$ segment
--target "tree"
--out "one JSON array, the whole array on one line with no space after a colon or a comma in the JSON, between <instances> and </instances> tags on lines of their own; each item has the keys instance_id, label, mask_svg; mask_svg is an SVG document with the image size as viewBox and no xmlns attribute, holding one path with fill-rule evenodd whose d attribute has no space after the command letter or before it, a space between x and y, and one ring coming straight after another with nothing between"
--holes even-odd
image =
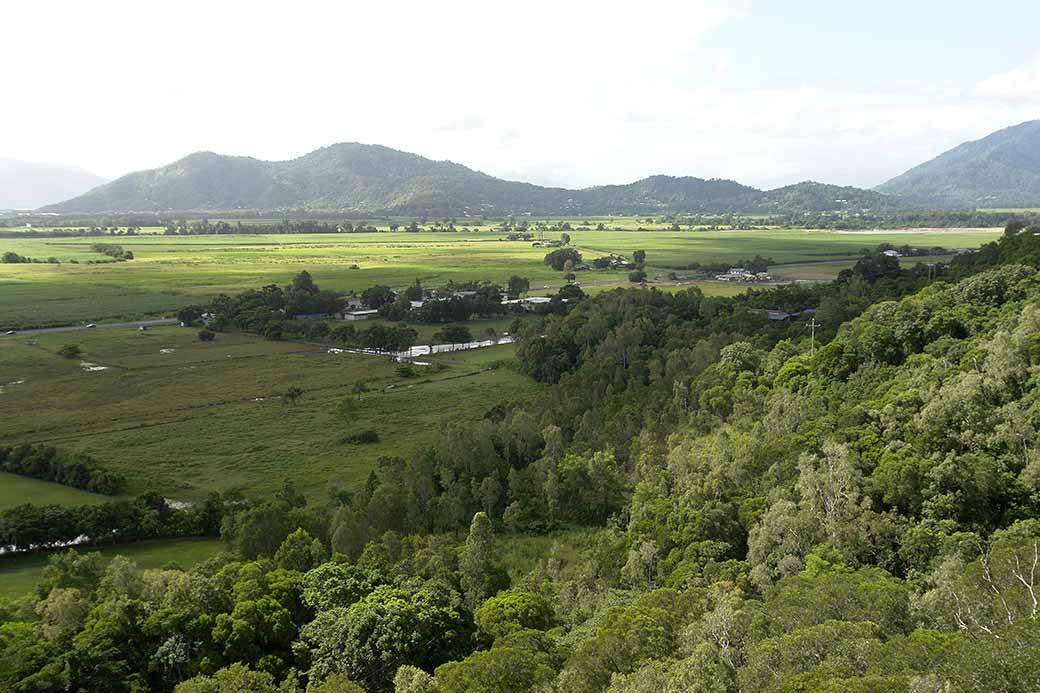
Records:
<instances>
[{"instance_id":1,"label":"tree","mask_svg":"<svg viewBox=\"0 0 1040 693\"><path fill-rule=\"evenodd\" d=\"M275 564L284 569L305 572L319 565L328 556L320 541L311 536L306 530L299 528L287 536L275 554L274 558Z\"/></svg>"},{"instance_id":2,"label":"tree","mask_svg":"<svg viewBox=\"0 0 1040 693\"><path fill-rule=\"evenodd\" d=\"M642 266L645 262L646 254L645 250L635 250L632 256L633 262L637 264L638 266Z\"/></svg>"},{"instance_id":3,"label":"tree","mask_svg":"<svg viewBox=\"0 0 1040 693\"><path fill-rule=\"evenodd\" d=\"M304 396L304 391L300 388L295 386L291 386L283 393L282 398L283 403L289 405L294 405Z\"/></svg>"},{"instance_id":4,"label":"tree","mask_svg":"<svg viewBox=\"0 0 1040 693\"><path fill-rule=\"evenodd\" d=\"M380 285L376 285L364 291L361 296L363 303L372 309L378 309L385 305L393 302L396 298L396 294L393 290L386 286Z\"/></svg>"},{"instance_id":5,"label":"tree","mask_svg":"<svg viewBox=\"0 0 1040 693\"><path fill-rule=\"evenodd\" d=\"M274 677L269 673L251 670L248 666L236 662L228 667L218 670L211 676L199 675L176 686L175 693L226 693L230 691L237 691L255 693L278 693L278 688L275 684Z\"/></svg>"},{"instance_id":6,"label":"tree","mask_svg":"<svg viewBox=\"0 0 1040 693\"><path fill-rule=\"evenodd\" d=\"M573 248L560 248L547 254L544 259L544 264L551 266L555 271L564 271L565 266L568 261L572 262L572 267L581 263L582 259L580 252Z\"/></svg>"},{"instance_id":7,"label":"tree","mask_svg":"<svg viewBox=\"0 0 1040 693\"><path fill-rule=\"evenodd\" d=\"M514 275L509 278L507 285L507 291L509 296L514 299L526 294L530 288L530 283L528 279L517 275Z\"/></svg>"},{"instance_id":8,"label":"tree","mask_svg":"<svg viewBox=\"0 0 1040 693\"><path fill-rule=\"evenodd\" d=\"M632 271L628 273L628 281L635 283L641 283L645 281L647 274L641 269L637 269Z\"/></svg>"},{"instance_id":9,"label":"tree","mask_svg":"<svg viewBox=\"0 0 1040 693\"><path fill-rule=\"evenodd\" d=\"M571 236L567 233L562 233L560 238L562 246L568 246L571 241Z\"/></svg>"},{"instance_id":10,"label":"tree","mask_svg":"<svg viewBox=\"0 0 1040 693\"><path fill-rule=\"evenodd\" d=\"M485 601L493 592L495 576L494 553L494 531L486 512L479 512L474 515L466 542L459 559L460 581L467 604L474 609Z\"/></svg>"},{"instance_id":11,"label":"tree","mask_svg":"<svg viewBox=\"0 0 1040 693\"><path fill-rule=\"evenodd\" d=\"M467 343L473 341L473 337L469 328L464 325L449 325L434 333L433 337L438 341L444 343Z\"/></svg>"},{"instance_id":12,"label":"tree","mask_svg":"<svg viewBox=\"0 0 1040 693\"><path fill-rule=\"evenodd\" d=\"M78 345L72 344L64 344L57 351L58 355L68 359L77 359L81 357L82 353L81 349Z\"/></svg>"},{"instance_id":13,"label":"tree","mask_svg":"<svg viewBox=\"0 0 1040 693\"><path fill-rule=\"evenodd\" d=\"M316 618L301 629L301 643L311 663L308 674L311 681L321 682L333 674L341 674L364 685L367 690L389 691L397 668L406 663L430 671L439 664L460 657L467 651L471 628L459 607L457 594L438 581L428 581L415 588L399 588L383 585L348 607L334 607L319 612Z\"/></svg>"},{"instance_id":14,"label":"tree","mask_svg":"<svg viewBox=\"0 0 1040 693\"><path fill-rule=\"evenodd\" d=\"M532 593L512 591L504 591L489 599L474 613L474 620L481 633L492 640L498 639L526 629L547 630L553 626L554 620L552 605L543 597Z\"/></svg>"},{"instance_id":15,"label":"tree","mask_svg":"<svg viewBox=\"0 0 1040 693\"><path fill-rule=\"evenodd\" d=\"M176 313L176 317L184 327L188 327L193 326L201 318L204 311L202 307L197 305L191 305L180 308Z\"/></svg>"},{"instance_id":16,"label":"tree","mask_svg":"<svg viewBox=\"0 0 1040 693\"><path fill-rule=\"evenodd\" d=\"M291 288L295 291L310 294L316 294L319 290L313 279L308 271L303 270L294 277Z\"/></svg>"}]
</instances>

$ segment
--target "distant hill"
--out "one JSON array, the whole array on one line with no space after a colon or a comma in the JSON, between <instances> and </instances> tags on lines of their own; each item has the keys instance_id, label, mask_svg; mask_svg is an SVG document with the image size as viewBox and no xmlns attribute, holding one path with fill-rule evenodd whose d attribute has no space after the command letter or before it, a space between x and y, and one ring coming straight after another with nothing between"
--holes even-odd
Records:
<instances>
[{"instance_id":1,"label":"distant hill","mask_svg":"<svg viewBox=\"0 0 1040 693\"><path fill-rule=\"evenodd\" d=\"M763 192L754 198L755 211L777 213L815 211L866 210L880 211L908 208L906 201L878 192L849 186L839 186L809 181L799 183Z\"/></svg>"},{"instance_id":2,"label":"distant hill","mask_svg":"<svg viewBox=\"0 0 1040 693\"><path fill-rule=\"evenodd\" d=\"M936 207L1010 208L1040 206L1040 120L1033 120L995 132L979 140L964 143L878 186L877 191L899 196L913 203Z\"/></svg>"},{"instance_id":3,"label":"distant hill","mask_svg":"<svg viewBox=\"0 0 1040 693\"><path fill-rule=\"evenodd\" d=\"M252 210L296 212L335 212L370 215L421 215L448 216L526 213L545 215L584 214L648 214L673 212L818 211L892 206L892 199L876 192L810 183L765 192L728 180L687 177L653 176L633 183L572 190L502 180L448 161L437 161L376 145L344 143L326 147L289 161L272 162L200 152L163 167L129 174L73 199L47 206L40 211L65 213L219 211Z\"/></svg>"},{"instance_id":4,"label":"distant hill","mask_svg":"<svg viewBox=\"0 0 1040 693\"><path fill-rule=\"evenodd\" d=\"M80 195L89 190L107 181L81 168L59 164L28 162L11 159L0 158L0 209L32 209Z\"/></svg>"}]
</instances>

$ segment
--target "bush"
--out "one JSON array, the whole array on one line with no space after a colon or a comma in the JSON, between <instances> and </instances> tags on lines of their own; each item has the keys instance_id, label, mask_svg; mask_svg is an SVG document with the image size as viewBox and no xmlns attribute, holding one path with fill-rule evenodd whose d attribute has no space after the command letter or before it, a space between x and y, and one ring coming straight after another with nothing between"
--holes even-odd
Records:
<instances>
[{"instance_id":1,"label":"bush","mask_svg":"<svg viewBox=\"0 0 1040 693\"><path fill-rule=\"evenodd\" d=\"M341 443L346 444L372 444L380 441L380 436L376 431L369 429L345 436L341 439Z\"/></svg>"},{"instance_id":2,"label":"bush","mask_svg":"<svg viewBox=\"0 0 1040 693\"><path fill-rule=\"evenodd\" d=\"M444 343L464 343L473 341L473 337L469 328L463 325L452 325L444 327L433 335L434 339Z\"/></svg>"},{"instance_id":3,"label":"bush","mask_svg":"<svg viewBox=\"0 0 1040 693\"><path fill-rule=\"evenodd\" d=\"M199 341L204 342L210 342L214 340L216 335L213 331L207 329L203 329L198 332L198 337Z\"/></svg>"},{"instance_id":4,"label":"bush","mask_svg":"<svg viewBox=\"0 0 1040 693\"><path fill-rule=\"evenodd\" d=\"M57 351L58 355L68 359L78 359L82 354L81 348L77 345L73 344L64 344Z\"/></svg>"}]
</instances>

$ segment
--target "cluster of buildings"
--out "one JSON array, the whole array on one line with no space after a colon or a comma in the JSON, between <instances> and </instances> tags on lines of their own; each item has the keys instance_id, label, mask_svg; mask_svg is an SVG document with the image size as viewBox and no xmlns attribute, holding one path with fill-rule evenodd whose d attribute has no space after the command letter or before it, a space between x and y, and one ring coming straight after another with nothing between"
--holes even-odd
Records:
<instances>
[{"instance_id":1,"label":"cluster of buildings","mask_svg":"<svg viewBox=\"0 0 1040 693\"><path fill-rule=\"evenodd\" d=\"M753 272L744 268L731 268L726 272L715 276L715 280L724 281L755 282L766 282L772 280L772 276L766 272Z\"/></svg>"},{"instance_id":2,"label":"cluster of buildings","mask_svg":"<svg viewBox=\"0 0 1040 693\"><path fill-rule=\"evenodd\" d=\"M345 302L341 311L334 313L297 314L292 317L299 319L330 319L344 321L358 321L379 318L379 310L368 308L358 297L351 297ZM511 306L517 306L526 311L534 311L540 306L548 305L552 299L546 296L533 296L524 298L510 299L503 293L502 298L502 305ZM450 296L428 297L421 300L410 300L410 308L415 309L421 308L427 301L447 300L454 297L470 297L476 295L476 291L461 290L452 292Z\"/></svg>"}]
</instances>

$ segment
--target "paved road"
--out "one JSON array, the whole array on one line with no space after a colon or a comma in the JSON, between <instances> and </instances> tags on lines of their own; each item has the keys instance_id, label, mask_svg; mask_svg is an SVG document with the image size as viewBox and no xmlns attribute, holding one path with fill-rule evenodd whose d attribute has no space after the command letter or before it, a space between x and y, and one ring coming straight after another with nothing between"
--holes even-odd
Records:
<instances>
[{"instance_id":1,"label":"paved road","mask_svg":"<svg viewBox=\"0 0 1040 693\"><path fill-rule=\"evenodd\" d=\"M143 326L146 327L166 325L176 325L180 322L172 317L167 319L159 319L114 323L96 323L96 329L109 328L135 328ZM14 336L79 331L89 329L95 329L82 325L68 326L48 328L30 329L18 331Z\"/></svg>"}]
</instances>

